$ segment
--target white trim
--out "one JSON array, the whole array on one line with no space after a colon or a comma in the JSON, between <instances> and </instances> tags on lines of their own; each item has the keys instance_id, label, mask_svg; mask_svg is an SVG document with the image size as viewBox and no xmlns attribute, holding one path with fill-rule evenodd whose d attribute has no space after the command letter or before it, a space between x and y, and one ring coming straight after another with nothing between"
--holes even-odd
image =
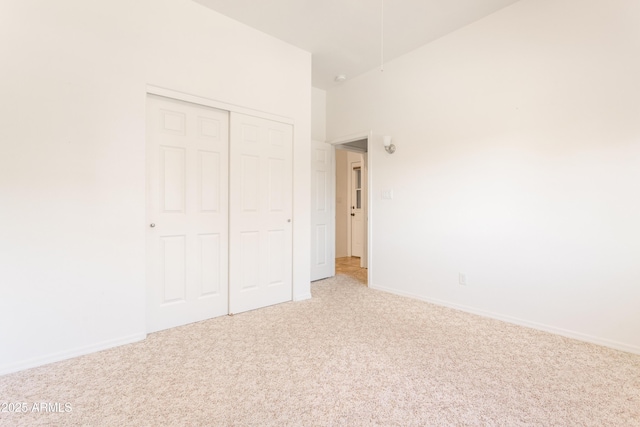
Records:
<instances>
[{"instance_id":1,"label":"white trim","mask_svg":"<svg viewBox=\"0 0 640 427\"><path fill-rule=\"evenodd\" d=\"M312 298L312 294L310 293L311 292L299 295L298 295L293 298L293 301L296 302L307 300Z\"/></svg>"},{"instance_id":2,"label":"white trim","mask_svg":"<svg viewBox=\"0 0 640 427\"><path fill-rule=\"evenodd\" d=\"M352 176L353 172L351 166L351 162L349 162L349 153L347 152L347 212L346 211L347 219L347 257L353 257L352 245L353 245L352 239L353 235L353 225L351 219L351 215L352 197L353 199L352 190Z\"/></svg>"},{"instance_id":3,"label":"white trim","mask_svg":"<svg viewBox=\"0 0 640 427\"><path fill-rule=\"evenodd\" d=\"M375 150L371 149L373 142L374 136L372 131L360 132L333 139L327 142L333 145L345 144L350 142L367 139L367 191L367 243L367 266L368 286L372 285L374 276L373 253L373 237L372 233L373 227L373 186L374 154ZM350 254L350 246L348 246L348 251Z\"/></svg>"},{"instance_id":4,"label":"white trim","mask_svg":"<svg viewBox=\"0 0 640 427\"><path fill-rule=\"evenodd\" d=\"M372 260L371 255L370 237L371 237L369 222L370 218L370 212L373 200L371 197L371 183L370 166L371 154L369 150L361 155L362 165L366 172L366 180L365 191L362 198L367 202L363 203L364 209L364 213L363 218L365 230L363 239L363 243L366 249L361 258L361 267L364 267L368 269L368 274L370 274L369 268ZM367 149L372 141L373 135L367 141Z\"/></svg>"},{"instance_id":5,"label":"white trim","mask_svg":"<svg viewBox=\"0 0 640 427\"><path fill-rule=\"evenodd\" d=\"M140 341L146 339L147 335L145 332L141 334L135 334L120 338L111 340L107 340L99 343L73 349L50 354L44 357L38 357L0 367L0 375L4 375L36 367L73 358L116 347Z\"/></svg>"},{"instance_id":6,"label":"white trim","mask_svg":"<svg viewBox=\"0 0 640 427\"><path fill-rule=\"evenodd\" d=\"M630 345L617 341L605 339L582 333L555 327L514 317L474 308L437 299L425 297L415 294L384 287L376 286L370 283L369 287L373 289L426 302L440 306L448 307L453 309L494 319L517 325L558 335L577 340L631 353L640 355L640 347Z\"/></svg>"},{"instance_id":7,"label":"white trim","mask_svg":"<svg viewBox=\"0 0 640 427\"><path fill-rule=\"evenodd\" d=\"M147 84L146 89L147 93L155 95L214 108L261 118L287 124L294 125L294 120L291 118L273 114L219 101L169 89L153 85Z\"/></svg>"},{"instance_id":8,"label":"white trim","mask_svg":"<svg viewBox=\"0 0 640 427\"><path fill-rule=\"evenodd\" d=\"M347 135L342 137L335 138L326 142L330 143L328 144L337 145L344 144L364 139L370 139L372 133L369 131L365 132L360 132L352 134ZM350 151L357 151L357 148L350 149L353 147L349 147Z\"/></svg>"}]
</instances>

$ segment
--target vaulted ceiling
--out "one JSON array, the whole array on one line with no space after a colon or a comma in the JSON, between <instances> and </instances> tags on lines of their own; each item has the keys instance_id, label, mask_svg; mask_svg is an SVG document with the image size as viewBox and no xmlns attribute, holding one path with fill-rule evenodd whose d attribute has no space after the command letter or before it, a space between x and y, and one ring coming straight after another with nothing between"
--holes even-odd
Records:
<instances>
[{"instance_id":1,"label":"vaulted ceiling","mask_svg":"<svg viewBox=\"0 0 640 427\"><path fill-rule=\"evenodd\" d=\"M193 0L229 17L312 53L313 57L312 85L327 90L336 84L335 76L342 74L352 78L381 65L382 50L385 61L391 60L512 4L520 0ZM381 48L382 29L384 33L383 51Z\"/></svg>"}]
</instances>

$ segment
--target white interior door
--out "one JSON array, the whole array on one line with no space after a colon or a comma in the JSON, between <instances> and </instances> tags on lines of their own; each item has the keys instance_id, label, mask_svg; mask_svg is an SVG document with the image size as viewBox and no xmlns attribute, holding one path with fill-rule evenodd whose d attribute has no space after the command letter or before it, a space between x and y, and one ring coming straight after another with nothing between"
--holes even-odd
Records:
<instances>
[{"instance_id":1,"label":"white interior door","mask_svg":"<svg viewBox=\"0 0 640 427\"><path fill-rule=\"evenodd\" d=\"M351 209L350 213L351 219L351 255L355 257L361 257L363 252L363 194L362 179L363 175L362 164L361 162L351 162Z\"/></svg>"},{"instance_id":2,"label":"white interior door","mask_svg":"<svg viewBox=\"0 0 640 427\"><path fill-rule=\"evenodd\" d=\"M237 313L292 300L292 166L293 130L291 125L235 113L231 113L230 186L230 313Z\"/></svg>"},{"instance_id":3,"label":"white interior door","mask_svg":"<svg viewBox=\"0 0 640 427\"><path fill-rule=\"evenodd\" d=\"M228 314L228 146L229 118L227 112L171 99L150 95L147 99L147 331L151 332Z\"/></svg>"},{"instance_id":4,"label":"white interior door","mask_svg":"<svg viewBox=\"0 0 640 427\"><path fill-rule=\"evenodd\" d=\"M334 180L335 148L330 144L318 141L312 141L311 180L311 281L335 276L335 187Z\"/></svg>"}]
</instances>

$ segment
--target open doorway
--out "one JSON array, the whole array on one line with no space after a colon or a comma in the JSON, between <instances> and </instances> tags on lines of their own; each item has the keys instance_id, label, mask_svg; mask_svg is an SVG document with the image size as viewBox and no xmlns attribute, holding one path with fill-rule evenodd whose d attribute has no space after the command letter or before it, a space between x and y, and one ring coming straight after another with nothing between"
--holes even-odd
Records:
<instances>
[{"instance_id":1,"label":"open doorway","mask_svg":"<svg viewBox=\"0 0 640 427\"><path fill-rule=\"evenodd\" d=\"M367 152L368 148L368 138L358 140L335 145L336 149L336 173L335 177L336 189L336 234L335 238L336 246L335 257L336 273L350 276L364 284L368 285L367 228L368 206Z\"/></svg>"},{"instance_id":2,"label":"open doorway","mask_svg":"<svg viewBox=\"0 0 640 427\"><path fill-rule=\"evenodd\" d=\"M372 161L368 151L369 143L373 137L377 142L379 138L368 132L336 139L329 142L312 141L310 202L311 206L311 282L334 276L337 273L348 273L366 286L373 282L373 266L370 262L372 250L371 221L371 193ZM354 249L352 242L361 246Z\"/></svg>"}]
</instances>

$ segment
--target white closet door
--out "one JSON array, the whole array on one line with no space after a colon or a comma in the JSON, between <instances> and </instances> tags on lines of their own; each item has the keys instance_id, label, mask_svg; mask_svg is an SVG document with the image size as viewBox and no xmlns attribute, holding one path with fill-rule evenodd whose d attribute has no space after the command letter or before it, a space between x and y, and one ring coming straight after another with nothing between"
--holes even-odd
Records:
<instances>
[{"instance_id":1,"label":"white closet door","mask_svg":"<svg viewBox=\"0 0 640 427\"><path fill-rule=\"evenodd\" d=\"M312 141L311 178L311 280L315 281L335 275L335 186L334 182L335 172L334 168L335 150L331 144L318 141Z\"/></svg>"},{"instance_id":2,"label":"white closet door","mask_svg":"<svg viewBox=\"0 0 640 427\"><path fill-rule=\"evenodd\" d=\"M228 314L228 174L229 114L223 111L171 99L149 95L147 101L147 331L151 332Z\"/></svg>"},{"instance_id":3,"label":"white closet door","mask_svg":"<svg viewBox=\"0 0 640 427\"><path fill-rule=\"evenodd\" d=\"M241 114L231 113L230 184L230 313L237 313L292 300L292 166L293 130L291 125L271 121Z\"/></svg>"}]
</instances>

